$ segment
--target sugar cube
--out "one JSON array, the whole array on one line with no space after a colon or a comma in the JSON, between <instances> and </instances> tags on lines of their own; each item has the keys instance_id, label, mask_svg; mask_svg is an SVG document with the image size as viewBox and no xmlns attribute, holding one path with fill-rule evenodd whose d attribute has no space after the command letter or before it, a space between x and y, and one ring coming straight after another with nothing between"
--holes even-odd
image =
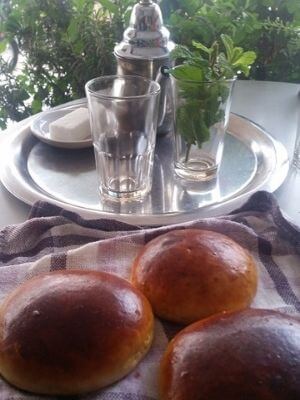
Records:
<instances>
[{"instance_id":1,"label":"sugar cube","mask_svg":"<svg viewBox=\"0 0 300 400\"><path fill-rule=\"evenodd\" d=\"M54 121L49 124L49 131L51 139L61 141L77 141L86 139L91 136L88 109L83 107L77 109Z\"/></svg>"}]
</instances>

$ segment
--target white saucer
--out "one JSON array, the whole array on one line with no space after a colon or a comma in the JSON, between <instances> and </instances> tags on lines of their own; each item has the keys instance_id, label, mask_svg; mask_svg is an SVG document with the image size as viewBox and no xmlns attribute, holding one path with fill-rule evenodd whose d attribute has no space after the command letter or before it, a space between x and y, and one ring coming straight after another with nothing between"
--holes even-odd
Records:
<instances>
[{"instance_id":1,"label":"white saucer","mask_svg":"<svg viewBox=\"0 0 300 400\"><path fill-rule=\"evenodd\" d=\"M33 119L30 127L32 134L42 141L46 143L55 147L74 149L86 148L92 146L92 141L91 137L82 140L66 141L62 140L52 139L49 132L49 124L54 121L62 117L68 113L73 111L77 108L83 106L80 103L79 105L64 109L51 110L43 112Z\"/></svg>"}]
</instances>

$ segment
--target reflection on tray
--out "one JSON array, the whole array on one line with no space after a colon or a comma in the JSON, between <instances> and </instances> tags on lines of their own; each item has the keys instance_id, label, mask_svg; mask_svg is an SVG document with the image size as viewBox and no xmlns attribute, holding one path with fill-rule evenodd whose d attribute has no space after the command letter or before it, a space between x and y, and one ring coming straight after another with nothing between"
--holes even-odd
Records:
<instances>
[{"instance_id":1,"label":"reflection on tray","mask_svg":"<svg viewBox=\"0 0 300 400\"><path fill-rule=\"evenodd\" d=\"M94 159L92 150L70 151L59 149L52 149L41 143L36 144L32 149L28 157L28 171L33 180L41 189L62 201L96 209L115 214L146 214L151 215L154 211L158 214L177 213L187 212L208 205L218 203L239 191L248 184L257 168L257 161L254 153L244 144L231 135L227 135L225 142L224 153L219 179L209 182L187 182L174 175L172 157L172 139L168 137L158 139L157 148L154 164L154 173L152 193L142 201L119 202L100 199L97 189L97 180Z\"/></svg>"},{"instance_id":2,"label":"reflection on tray","mask_svg":"<svg viewBox=\"0 0 300 400\"><path fill-rule=\"evenodd\" d=\"M218 179L209 183L188 183L175 176L173 168L173 156L172 139L168 136L158 138L155 157L153 186L150 194L143 202L119 203L101 200L98 194L93 148L77 150L53 148L31 137L30 132L24 128L9 143L6 152L12 155L6 162L1 178L4 184L14 195L31 204L38 199L46 200L91 218L103 217L120 219L126 222L144 225L156 225L188 220L196 216L216 215L216 210L224 209L225 204L234 204L235 207L254 191L258 189L275 190L282 182L288 170L288 158L284 147L246 119L232 115L230 121L224 145L224 154Z\"/></svg>"}]
</instances>

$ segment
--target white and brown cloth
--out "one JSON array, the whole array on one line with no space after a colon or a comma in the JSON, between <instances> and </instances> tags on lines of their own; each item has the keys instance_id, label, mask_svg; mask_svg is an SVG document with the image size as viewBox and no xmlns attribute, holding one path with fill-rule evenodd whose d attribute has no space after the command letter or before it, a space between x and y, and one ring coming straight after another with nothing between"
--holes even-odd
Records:
<instances>
[{"instance_id":1,"label":"white and brown cloth","mask_svg":"<svg viewBox=\"0 0 300 400\"><path fill-rule=\"evenodd\" d=\"M0 300L20 283L38 274L61 269L81 269L100 270L115 274L125 279L129 277L132 261L145 243L159 235L173 229L194 228L208 229L226 234L246 248L250 250L256 261L259 268L259 284L258 291L252 306L258 308L273 309L292 314L300 314L300 231L284 219L272 194L262 191L256 193L239 209L227 216L195 220L187 223L151 228L128 225L117 221L104 219L92 220L85 220L78 215L45 202L39 202L34 205L27 221L19 225L12 225L5 228L0 232ZM169 323L156 320L154 342L150 351L133 372L117 383L100 391L85 395L68 397L73 399L92 400L158 400L158 387L157 382L159 362L169 340L178 328ZM54 399L58 397L31 395L13 388L0 378L0 400L19 400Z\"/></svg>"}]
</instances>

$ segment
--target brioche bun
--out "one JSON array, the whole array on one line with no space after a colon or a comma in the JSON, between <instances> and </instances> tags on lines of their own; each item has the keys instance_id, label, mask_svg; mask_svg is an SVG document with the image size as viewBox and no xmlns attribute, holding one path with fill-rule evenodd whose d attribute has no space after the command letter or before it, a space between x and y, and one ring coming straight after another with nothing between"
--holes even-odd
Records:
<instances>
[{"instance_id":1,"label":"brioche bun","mask_svg":"<svg viewBox=\"0 0 300 400\"><path fill-rule=\"evenodd\" d=\"M170 343L161 362L160 377L160 384L161 400L240 400L244 399L267 400L300 400L300 319L269 310L262 310L248 309L243 311L214 316L191 325L179 333Z\"/></svg>"},{"instance_id":2,"label":"brioche bun","mask_svg":"<svg viewBox=\"0 0 300 400\"><path fill-rule=\"evenodd\" d=\"M130 372L147 352L151 344L153 332L153 317L151 307L146 298L128 282L116 276L101 272L69 270L51 273L39 276L25 282L10 294L0 308L0 373L12 385L30 392L54 395L72 395L97 390L120 379Z\"/></svg>"},{"instance_id":3,"label":"brioche bun","mask_svg":"<svg viewBox=\"0 0 300 400\"><path fill-rule=\"evenodd\" d=\"M197 229L186 229L184 230L174 230L155 238L146 245L135 259L132 270L132 282L135 287L141 290L150 302L156 315L164 319L183 324L188 324L222 311L230 311L242 309L249 306L256 293L257 285L257 272L255 263L249 252L230 238L222 234L210 231Z\"/></svg>"}]
</instances>

